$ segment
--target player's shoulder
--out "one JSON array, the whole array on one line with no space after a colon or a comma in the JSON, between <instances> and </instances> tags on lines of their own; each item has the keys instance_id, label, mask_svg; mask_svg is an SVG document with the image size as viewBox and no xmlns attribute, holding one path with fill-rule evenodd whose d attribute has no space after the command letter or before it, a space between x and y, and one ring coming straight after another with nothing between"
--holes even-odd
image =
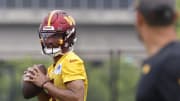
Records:
<instances>
[{"instance_id":1,"label":"player's shoulder","mask_svg":"<svg viewBox=\"0 0 180 101\"><path fill-rule=\"evenodd\" d=\"M162 69L166 70L166 72L174 73L175 71L179 71L180 69L180 42L176 41L178 42L173 42L166 50L166 57L164 59L162 66L163 68Z\"/></svg>"},{"instance_id":2,"label":"player's shoulder","mask_svg":"<svg viewBox=\"0 0 180 101\"><path fill-rule=\"evenodd\" d=\"M169 62L167 61L173 61L175 59L180 59L180 42L179 41L175 41L168 44L168 45L161 49L161 50L157 56L156 58L160 59L162 63L166 63L165 64Z\"/></svg>"},{"instance_id":3,"label":"player's shoulder","mask_svg":"<svg viewBox=\"0 0 180 101\"><path fill-rule=\"evenodd\" d=\"M154 56L152 56L152 57L148 59L148 62L152 65L154 66L152 67L156 67L155 69L162 71L166 70L167 68L167 72L171 67L171 66L180 65L180 42L176 41L174 42L172 42L167 45L158 52L160 53L158 53Z\"/></svg>"},{"instance_id":4,"label":"player's shoulder","mask_svg":"<svg viewBox=\"0 0 180 101\"><path fill-rule=\"evenodd\" d=\"M180 56L180 42L178 41L174 41L176 42L172 42L167 49L169 51L166 51L170 54L168 55L175 55Z\"/></svg>"},{"instance_id":5,"label":"player's shoulder","mask_svg":"<svg viewBox=\"0 0 180 101\"><path fill-rule=\"evenodd\" d=\"M174 61L174 62L178 61L176 62L180 64L180 42L178 41L175 42L173 42L166 50L166 54L165 61L166 63L170 63Z\"/></svg>"},{"instance_id":6,"label":"player's shoulder","mask_svg":"<svg viewBox=\"0 0 180 101\"><path fill-rule=\"evenodd\" d=\"M73 52L69 52L67 55L66 60L67 61L70 63L80 62L83 63L83 61L76 53L72 51Z\"/></svg>"}]
</instances>

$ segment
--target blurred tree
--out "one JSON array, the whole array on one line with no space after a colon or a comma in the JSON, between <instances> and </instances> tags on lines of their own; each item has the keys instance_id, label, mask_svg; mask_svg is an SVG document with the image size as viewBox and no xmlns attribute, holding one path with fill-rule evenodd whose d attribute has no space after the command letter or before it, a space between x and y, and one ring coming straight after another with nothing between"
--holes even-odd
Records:
<instances>
[{"instance_id":1,"label":"blurred tree","mask_svg":"<svg viewBox=\"0 0 180 101\"><path fill-rule=\"evenodd\" d=\"M16 94L16 90L13 89L16 89L16 82L15 75L15 71L12 65L10 65L7 63L3 61L0 61L0 81L3 81L1 82L0 91L3 91L1 92L0 93L0 100L5 101L15 101Z\"/></svg>"},{"instance_id":2,"label":"blurred tree","mask_svg":"<svg viewBox=\"0 0 180 101\"><path fill-rule=\"evenodd\" d=\"M122 57L120 64L120 68L121 66L120 70L121 70L119 74L120 79L118 81L118 88L120 91L119 90L120 94L119 99L118 101L135 101L135 96L136 92L137 82L140 76L140 68L138 68L133 64L133 60L128 61L123 58Z\"/></svg>"},{"instance_id":3,"label":"blurred tree","mask_svg":"<svg viewBox=\"0 0 180 101\"><path fill-rule=\"evenodd\" d=\"M108 63L102 62L102 64L100 65L93 64L95 63L90 61L87 62L86 60L86 66L88 78L89 85L88 86L88 94L87 101L109 101L110 94L109 89L108 80L109 67Z\"/></svg>"},{"instance_id":4,"label":"blurred tree","mask_svg":"<svg viewBox=\"0 0 180 101\"><path fill-rule=\"evenodd\" d=\"M111 96L110 94L111 98L110 96L110 101L118 101L120 94L120 89L118 89L119 83L118 85L118 80L120 80L120 75L119 75L121 71L120 62L120 57L121 53L120 51L116 52L112 51L110 53L111 57L110 62L110 67L109 71L110 69L109 81L109 85Z\"/></svg>"}]
</instances>

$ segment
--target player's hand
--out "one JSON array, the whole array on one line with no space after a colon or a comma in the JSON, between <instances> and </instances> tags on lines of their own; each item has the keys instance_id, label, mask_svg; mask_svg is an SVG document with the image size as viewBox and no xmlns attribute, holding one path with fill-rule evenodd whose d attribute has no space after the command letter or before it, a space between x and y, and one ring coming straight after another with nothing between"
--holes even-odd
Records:
<instances>
[{"instance_id":1,"label":"player's hand","mask_svg":"<svg viewBox=\"0 0 180 101\"><path fill-rule=\"evenodd\" d=\"M23 79L24 81L28 81L31 82L40 87L42 87L42 85L46 82L51 80L46 76L46 75L42 73L40 69L39 70L38 65L33 65L33 67L29 67L27 70L27 71L24 72L24 76Z\"/></svg>"}]
</instances>

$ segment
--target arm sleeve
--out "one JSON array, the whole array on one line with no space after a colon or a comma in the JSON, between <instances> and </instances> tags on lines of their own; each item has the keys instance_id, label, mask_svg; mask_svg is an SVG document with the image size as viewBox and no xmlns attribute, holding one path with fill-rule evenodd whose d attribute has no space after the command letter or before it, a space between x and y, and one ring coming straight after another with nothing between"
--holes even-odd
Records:
<instances>
[{"instance_id":1,"label":"arm sleeve","mask_svg":"<svg viewBox=\"0 0 180 101\"><path fill-rule=\"evenodd\" d=\"M75 80L81 80L79 79L84 80L86 79L86 76L84 66L83 61L81 61L77 59L71 62L69 60L65 66L66 67L62 69L63 75L62 74L63 81L64 83Z\"/></svg>"}]
</instances>

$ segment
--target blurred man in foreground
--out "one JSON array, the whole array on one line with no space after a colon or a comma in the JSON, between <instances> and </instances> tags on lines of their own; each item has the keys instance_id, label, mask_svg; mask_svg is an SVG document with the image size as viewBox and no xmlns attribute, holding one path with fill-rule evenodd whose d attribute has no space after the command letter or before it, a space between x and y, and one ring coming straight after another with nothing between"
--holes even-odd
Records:
<instances>
[{"instance_id":1,"label":"blurred man in foreground","mask_svg":"<svg viewBox=\"0 0 180 101\"><path fill-rule=\"evenodd\" d=\"M47 75L45 75L37 68L37 64L27 70L27 72L32 72L25 74L26 79L24 80L27 81L34 83L36 86L41 87L44 89L38 96L39 101L86 101L88 83L83 61L73 52L73 47L76 40L76 28L74 19L64 11L59 10L55 10L51 12L50 12L48 16L45 18L40 26L39 31L39 36L41 43L42 48L42 52L46 55L51 55L54 61L52 65L48 67Z\"/></svg>"},{"instance_id":2,"label":"blurred man in foreground","mask_svg":"<svg viewBox=\"0 0 180 101\"><path fill-rule=\"evenodd\" d=\"M137 30L139 33L139 37L140 39L143 43L146 49L149 56L144 62L142 66L142 75L139 84L136 99L136 101L180 101L180 43L177 39L176 24L178 16L175 8L175 0L139 0L137 7L136 16L136 26Z\"/></svg>"}]
</instances>

